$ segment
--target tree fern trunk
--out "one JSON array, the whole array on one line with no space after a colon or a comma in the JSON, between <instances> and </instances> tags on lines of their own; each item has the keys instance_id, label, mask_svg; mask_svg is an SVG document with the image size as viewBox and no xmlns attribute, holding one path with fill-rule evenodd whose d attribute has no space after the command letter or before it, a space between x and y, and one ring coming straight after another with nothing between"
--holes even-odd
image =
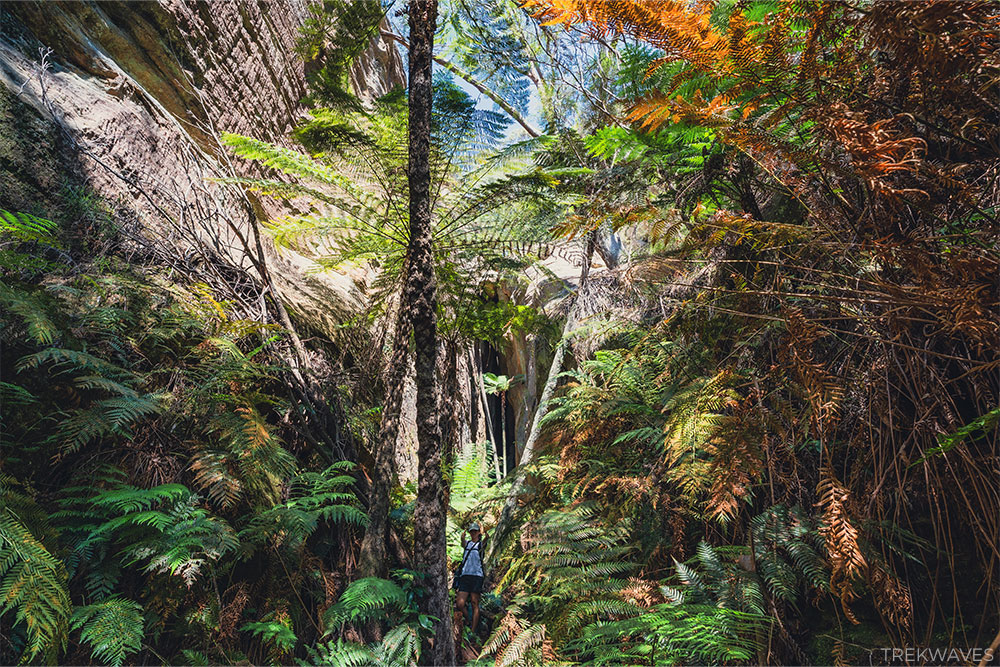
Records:
<instances>
[{"instance_id":1,"label":"tree fern trunk","mask_svg":"<svg viewBox=\"0 0 1000 667\"><path fill-rule=\"evenodd\" d=\"M438 389L436 379L437 342L436 319L436 288L433 266L430 194L430 142L432 95L432 51L437 12L437 0L412 0L409 4L410 45L409 52L409 159L408 172L409 196L409 264L404 299L410 313L414 336L417 393L418 485L414 522L415 558L417 569L426 575L427 593L422 605L424 612L438 619L430 646L421 655L422 665L455 665L455 652L447 585L445 528L446 511L442 474L442 445L438 421Z\"/></svg>"},{"instance_id":2,"label":"tree fern trunk","mask_svg":"<svg viewBox=\"0 0 1000 667\"><path fill-rule=\"evenodd\" d=\"M386 394L380 423L379 436L374 454L374 467L372 473L372 485L368 515L369 522L362 542L360 558L360 569L364 576L384 577L386 573L386 547L388 535L388 517L391 491L395 475L395 451L398 438L404 383L409 364L409 339L411 330L408 310L402 302L398 310L395 328L392 354L387 369Z\"/></svg>"}]
</instances>

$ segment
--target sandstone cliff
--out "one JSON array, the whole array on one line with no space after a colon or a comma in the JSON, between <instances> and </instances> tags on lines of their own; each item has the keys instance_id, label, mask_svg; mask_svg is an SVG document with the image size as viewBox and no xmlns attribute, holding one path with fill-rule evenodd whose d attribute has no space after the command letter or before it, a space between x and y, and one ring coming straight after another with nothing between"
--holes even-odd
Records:
<instances>
[{"instance_id":1,"label":"sandstone cliff","mask_svg":"<svg viewBox=\"0 0 1000 667\"><path fill-rule=\"evenodd\" d=\"M134 213L144 234L184 254L195 240L206 241L244 270L252 270L241 254L242 239L250 239L251 216L274 212L250 207L239 191L211 181L244 167L230 164L215 138L223 131L247 134L271 141L282 141L303 111L299 100L306 94L303 67L292 51L298 28L307 15L308 0L197 2L165 0L158 2L39 2L5 3L0 15L0 112L4 131L0 145L0 207L29 211L40 210L65 183L79 182L116 205ZM329 330L331 312L354 298L351 276L306 274L307 261L293 253L276 253L264 244L282 299L314 326ZM405 82L399 54L387 44L375 42L357 65L351 79L362 96L377 95Z\"/></svg>"}]
</instances>

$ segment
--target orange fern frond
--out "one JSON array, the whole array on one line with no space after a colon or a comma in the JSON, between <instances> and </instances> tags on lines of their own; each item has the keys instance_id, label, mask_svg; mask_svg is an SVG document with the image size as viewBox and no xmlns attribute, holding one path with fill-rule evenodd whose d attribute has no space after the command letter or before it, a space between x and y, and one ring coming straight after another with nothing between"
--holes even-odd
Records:
<instances>
[{"instance_id":1,"label":"orange fern frond","mask_svg":"<svg viewBox=\"0 0 1000 667\"><path fill-rule=\"evenodd\" d=\"M817 490L820 499L817 504L822 511L823 523L818 532L824 539L831 566L830 591L839 598L846 617L856 625L858 621L849 607L849 603L857 597L853 585L869 568L859 546L859 532L851 522L847 508L850 498L850 492L836 477L831 467L825 466L822 471Z\"/></svg>"}]
</instances>

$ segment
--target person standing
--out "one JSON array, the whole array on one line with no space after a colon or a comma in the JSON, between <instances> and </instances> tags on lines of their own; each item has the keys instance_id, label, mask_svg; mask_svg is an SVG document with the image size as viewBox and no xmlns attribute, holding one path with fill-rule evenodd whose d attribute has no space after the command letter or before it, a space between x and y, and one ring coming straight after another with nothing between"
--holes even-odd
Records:
<instances>
[{"instance_id":1,"label":"person standing","mask_svg":"<svg viewBox=\"0 0 1000 667\"><path fill-rule=\"evenodd\" d=\"M465 617L466 602L471 603L472 613L472 629L474 633L478 627L480 609L479 604L484 581L483 554L483 545L487 537L486 532L481 532L479 523L472 523L467 530L470 539L466 540L466 530L462 536L463 556L461 565L457 573L456 618L459 641L461 641Z\"/></svg>"}]
</instances>

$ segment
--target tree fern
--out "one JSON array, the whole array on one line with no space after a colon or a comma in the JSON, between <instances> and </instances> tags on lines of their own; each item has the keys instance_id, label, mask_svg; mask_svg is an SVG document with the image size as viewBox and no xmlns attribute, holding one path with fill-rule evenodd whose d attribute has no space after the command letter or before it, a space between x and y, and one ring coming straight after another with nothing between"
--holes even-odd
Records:
<instances>
[{"instance_id":1,"label":"tree fern","mask_svg":"<svg viewBox=\"0 0 1000 667\"><path fill-rule=\"evenodd\" d=\"M106 664L117 666L124 664L127 658L141 649L144 635L144 622L141 605L133 601L120 598L110 598L94 604L75 608L69 623L72 629L81 631L81 641L90 645L93 657Z\"/></svg>"},{"instance_id":2,"label":"tree fern","mask_svg":"<svg viewBox=\"0 0 1000 667\"><path fill-rule=\"evenodd\" d=\"M361 109L361 103L350 90L349 79L350 66L366 49L377 34L386 10L380 0L347 1L343 0L328 0L322 4L310 6L307 17L300 28L295 50L310 65L307 69L307 80L310 85L310 94L306 99L311 102L339 108Z\"/></svg>"},{"instance_id":3,"label":"tree fern","mask_svg":"<svg viewBox=\"0 0 1000 667\"><path fill-rule=\"evenodd\" d=\"M383 304L398 285L408 233L407 188L404 151L407 116L404 98L391 94L376 101L367 112L317 109L296 132L296 137L308 151L308 155L245 137L225 134L224 141L236 154L282 171L299 182L292 184L258 179L244 182L246 186L281 196L304 195L317 202L324 211L319 215L295 216L273 221L267 226L275 238L309 250L323 268L365 263L377 268L379 276L372 284L374 304ZM436 261L450 272L459 274L441 284L466 284L475 282L486 259L502 253L502 241L514 239L513 226L489 226L485 218L504 204L531 198L545 188L541 180L499 180L497 164L476 162L484 147L503 135L503 124L494 113L478 108L459 87L447 79L436 79L431 169L435 183L433 207Z\"/></svg>"}]
</instances>

